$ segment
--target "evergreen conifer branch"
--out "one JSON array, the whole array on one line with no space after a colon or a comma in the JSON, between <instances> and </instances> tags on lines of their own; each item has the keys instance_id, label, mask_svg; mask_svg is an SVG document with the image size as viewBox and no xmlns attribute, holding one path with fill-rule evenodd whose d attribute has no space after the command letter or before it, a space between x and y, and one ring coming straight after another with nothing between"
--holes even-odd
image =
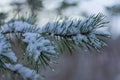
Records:
<instances>
[{"instance_id":1,"label":"evergreen conifer branch","mask_svg":"<svg viewBox=\"0 0 120 80\"><path fill-rule=\"evenodd\" d=\"M68 46L70 46L68 42L70 42L70 41L76 44L73 45L83 46L89 49L91 48L91 47L96 49L98 50L102 47L106 45L105 42L104 43L101 37L110 37L110 33L106 31L106 32L100 30L100 29L105 27L104 25L109 22L105 22L104 19L105 18L102 14L98 14L98 15L95 16L95 15L89 17L83 20L77 19L79 20L65 20L67 19L60 21L61 20L54 22L50 22L44 26L42 30L44 32L42 33L47 33L49 35L59 37L59 41L65 39L64 41L61 41L65 43L65 47L66 45L69 49L70 51L70 47Z\"/></svg>"},{"instance_id":2,"label":"evergreen conifer branch","mask_svg":"<svg viewBox=\"0 0 120 80\"><path fill-rule=\"evenodd\" d=\"M50 63L52 58L58 56L56 55L60 55L57 53L65 53L63 52L68 51L71 53L77 47L90 50L91 49L95 49L99 50L101 48L106 45L106 44L102 38L106 38L110 36L109 32L102 31L101 28L104 28L104 26L107 22L104 21L104 16L100 14L96 15L94 15L87 18L83 20L78 19L76 20L71 20L67 19L63 20L59 20L55 22L51 22L47 23L44 27L40 28L36 26L33 24L31 24L24 20L13 20L5 24L1 27L0 34L0 64L1 62L0 68L4 69L2 67L9 69L12 71L16 71L22 75L22 77L26 79L27 78L32 80L36 80L35 79L26 77L24 74L24 71L22 70L23 72L20 72L16 67L16 66L20 66L22 69L29 71L28 68L35 70L35 73L39 72L39 68L42 66L47 67L45 66L49 66ZM21 59L21 62L16 59L19 58L15 56L16 54L16 52L14 52L14 48L10 47L14 44L9 41L10 40L16 40L15 38L15 37L21 41L16 44L21 45L22 45L22 50L24 51L21 53L23 56L23 62ZM7 59L5 58L9 59L7 61L3 61ZM11 36L9 39L9 35ZM19 62L21 63L23 64L19 64ZM37 74L33 76L35 77ZM16 43L18 41L14 42ZM33 74L28 74L31 75Z\"/></svg>"}]
</instances>

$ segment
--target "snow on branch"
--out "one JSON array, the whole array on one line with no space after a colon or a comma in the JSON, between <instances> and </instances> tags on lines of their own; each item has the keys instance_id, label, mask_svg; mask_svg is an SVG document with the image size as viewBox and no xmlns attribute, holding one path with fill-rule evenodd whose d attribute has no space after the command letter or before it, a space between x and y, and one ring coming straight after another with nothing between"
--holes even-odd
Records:
<instances>
[{"instance_id":1,"label":"snow on branch","mask_svg":"<svg viewBox=\"0 0 120 80\"><path fill-rule=\"evenodd\" d=\"M26 79L34 80L38 80L39 76L35 70L32 70L26 67L25 67L21 64L17 64L13 65L9 63L7 63L5 64L8 69L21 75L23 78L23 79L27 80Z\"/></svg>"},{"instance_id":2,"label":"snow on branch","mask_svg":"<svg viewBox=\"0 0 120 80\"><path fill-rule=\"evenodd\" d=\"M100 32L99 28L103 28L105 27L104 25L109 22L105 22L104 20L104 16L102 14L98 14L98 15L95 16L95 15L89 17L83 20L77 19L79 20L71 20L67 19L67 20L65 19L61 21L62 20L59 20L55 22L50 22L45 25L42 29L42 32L52 36L62 37L61 38L60 40L64 38L65 39L73 40L75 44L84 45L82 44L86 45L87 49L89 47L94 47L92 48L98 49L106 45L101 38L100 38L97 36L105 37L105 38L110 36L110 33L107 31L103 31L101 30Z\"/></svg>"},{"instance_id":3,"label":"snow on branch","mask_svg":"<svg viewBox=\"0 0 120 80\"><path fill-rule=\"evenodd\" d=\"M22 40L27 43L28 43L27 50L28 51L30 56L34 56L35 61L38 61L38 59L42 52L45 52L51 54L55 54L56 52L54 49L54 48L51 44L49 40L45 39L44 40L44 36L43 38L40 34L36 33L25 33L22 35L26 38Z\"/></svg>"},{"instance_id":4,"label":"snow on branch","mask_svg":"<svg viewBox=\"0 0 120 80\"><path fill-rule=\"evenodd\" d=\"M9 43L3 34L2 35L0 31L0 55L2 58L0 58L0 59L4 58L4 56L5 56L14 62L18 61L17 60L17 57L16 57L14 52L12 51L10 43Z\"/></svg>"},{"instance_id":5,"label":"snow on branch","mask_svg":"<svg viewBox=\"0 0 120 80\"><path fill-rule=\"evenodd\" d=\"M98 28L102 27L108 22L104 22L104 16L101 14L97 14L99 15L94 16L96 15L87 18L83 20L77 19L79 20L71 20L69 19L59 20L55 22L49 22L44 26L43 27L42 32L57 36L65 37L69 37L76 36L78 34L86 35Z\"/></svg>"},{"instance_id":6,"label":"snow on branch","mask_svg":"<svg viewBox=\"0 0 120 80\"><path fill-rule=\"evenodd\" d=\"M17 33L20 33L33 32L31 33L35 32L33 33L41 32L39 30L41 29L36 27L36 26L29 23L25 21L19 20L11 20L11 21L4 25L3 24L2 30L1 30L3 34Z\"/></svg>"},{"instance_id":7,"label":"snow on branch","mask_svg":"<svg viewBox=\"0 0 120 80\"><path fill-rule=\"evenodd\" d=\"M57 52L58 54L60 50L64 53L65 50L68 50L71 52L71 49L74 47L86 48L90 50L91 48L99 50L101 48L106 45L106 44L103 39L106 38L107 38L111 35L110 34L108 31L104 31L100 28L104 28L104 27L107 22L104 21L104 16L100 14L96 15L94 15L84 19L84 20L77 19L75 20L66 19L62 20L59 20L55 22L51 22L47 23L44 27L40 28L23 20L12 20L9 22L3 25L0 31L0 63L6 63L6 68L12 70L12 71L16 71L25 79L27 78L32 80L36 80L36 79L38 76L36 72L34 71L39 71L40 66L45 65L49 65L50 60L51 62L51 57L58 55ZM28 63L28 65L26 66L32 66L30 70L29 67L25 67L23 66L24 62L22 61L23 64L18 64L17 58L11 47L11 45L14 45L8 40L11 39L5 36L10 34L10 35L14 35L14 33L17 37L19 36L19 40L22 41L18 44L20 45L22 44L23 49L24 47L24 53L21 53L25 59ZM4 56L13 61L13 62L8 61L8 62L1 60L5 57ZM21 35L17 35L20 33ZM14 38L15 36L11 37ZM14 66L13 64L14 62ZM0 67L1 69L1 65Z\"/></svg>"}]
</instances>

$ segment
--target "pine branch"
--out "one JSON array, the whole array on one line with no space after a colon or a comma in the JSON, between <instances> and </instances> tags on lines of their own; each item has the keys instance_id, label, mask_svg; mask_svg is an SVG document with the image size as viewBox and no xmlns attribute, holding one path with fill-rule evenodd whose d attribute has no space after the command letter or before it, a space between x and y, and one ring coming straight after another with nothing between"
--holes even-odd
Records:
<instances>
[{"instance_id":1,"label":"pine branch","mask_svg":"<svg viewBox=\"0 0 120 80\"><path fill-rule=\"evenodd\" d=\"M33 80L38 80L39 79L39 75L35 72L37 71L35 71L23 66L22 64L17 64L13 65L9 63L5 63L6 68L11 71L23 77L24 80L28 79Z\"/></svg>"},{"instance_id":2,"label":"pine branch","mask_svg":"<svg viewBox=\"0 0 120 80\"><path fill-rule=\"evenodd\" d=\"M32 24L31 24L24 20L13 20L5 24L1 27L0 33L0 64L1 62L0 68L1 68L7 63L11 63L9 64L5 67L14 71L18 71L22 76L24 79L24 73L21 72L17 69L16 68L18 62L22 63L22 64L18 66L21 66L23 65L28 66L24 69L28 71L27 67L32 69L36 71L37 72L39 72L39 68L42 66L44 67L49 66L49 64L53 58L59 55L59 53L64 53L65 51L69 51L70 53L77 47L81 48L82 49L88 49L88 50L92 49L96 49L98 50L104 46L106 46L106 44L102 38L107 38L110 36L109 32L102 31L101 28L104 28L104 26L107 22L104 21L104 16L100 14L96 15L97 16L94 15L89 17L83 20L77 19L79 20L68 20L70 19L59 20L55 22L50 22L47 24L42 28L40 28ZM10 47L14 44L9 41L6 40L15 40L16 38L20 40L20 42L16 44L18 44L22 46L23 53L21 53L23 56L23 60L19 61L18 61L16 56L15 55L16 53L12 52L15 50ZM7 61L3 61L4 58L5 60L5 57L8 59ZM1 56L1 55L3 55L6 57ZM8 67L8 66L12 66L13 67ZM11 62L9 61L10 59L11 61ZM30 79L33 80L35 79Z\"/></svg>"},{"instance_id":3,"label":"pine branch","mask_svg":"<svg viewBox=\"0 0 120 80\"><path fill-rule=\"evenodd\" d=\"M68 43L64 45L66 45L70 50L69 46L71 45L68 45L70 41L73 41L73 44L78 46L82 45L84 46L83 48L91 49L89 48L92 47L93 49L97 49L98 50L102 47L106 45L101 38L101 37L105 37L106 38L110 36L110 33L106 31L106 32L99 29L104 28L104 25L109 22L105 22L104 19L105 18L102 14L98 14L98 15L95 16L95 15L89 17L83 20L77 19L79 20L67 20L69 19L65 20L67 19L61 21L61 20L54 22L50 22L44 26L42 30L44 34L50 35L52 38L52 36L56 36L55 38L56 40L56 37L59 37L59 43L62 39L63 41L63 38L68 41L68 42L66 42L64 43Z\"/></svg>"}]
</instances>

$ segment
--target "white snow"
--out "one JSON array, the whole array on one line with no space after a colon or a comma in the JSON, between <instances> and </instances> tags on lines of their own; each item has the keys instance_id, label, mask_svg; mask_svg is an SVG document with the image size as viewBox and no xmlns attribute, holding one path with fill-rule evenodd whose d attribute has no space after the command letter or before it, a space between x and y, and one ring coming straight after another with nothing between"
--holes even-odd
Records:
<instances>
[{"instance_id":1,"label":"white snow","mask_svg":"<svg viewBox=\"0 0 120 80\"><path fill-rule=\"evenodd\" d=\"M37 80L39 77L39 75L35 72L37 71L35 71L23 66L24 65L20 64L13 65L9 63L7 63L5 64L7 68L13 71L17 71L20 75L23 75L21 76L25 79Z\"/></svg>"},{"instance_id":2,"label":"white snow","mask_svg":"<svg viewBox=\"0 0 120 80\"><path fill-rule=\"evenodd\" d=\"M16 62L17 61L17 57L15 56L15 52L14 54L11 50L10 52L3 53L2 55L3 55L9 58L13 61Z\"/></svg>"},{"instance_id":3,"label":"white snow","mask_svg":"<svg viewBox=\"0 0 120 80\"><path fill-rule=\"evenodd\" d=\"M102 35L106 35L110 36L111 35L109 31L105 30L97 30L96 29L95 34Z\"/></svg>"},{"instance_id":4,"label":"white snow","mask_svg":"<svg viewBox=\"0 0 120 80\"><path fill-rule=\"evenodd\" d=\"M85 35L77 34L77 35L73 37L73 40L76 42L81 42L83 40L86 42L88 42L88 40L86 36Z\"/></svg>"},{"instance_id":5,"label":"white snow","mask_svg":"<svg viewBox=\"0 0 120 80\"><path fill-rule=\"evenodd\" d=\"M3 55L7 57L11 60L15 62L17 61L17 57L16 57L14 52L12 50L10 45L6 40L6 39L2 34L1 32L0 34L0 55Z\"/></svg>"},{"instance_id":6,"label":"white snow","mask_svg":"<svg viewBox=\"0 0 120 80\"><path fill-rule=\"evenodd\" d=\"M33 55L34 55L35 62L36 61L37 61L39 56L41 55L41 52L46 52L51 54L55 54L55 52L54 48L51 44L49 40L43 38L40 34L34 33L24 33L24 35L22 36L26 37L22 40L27 43L28 43L27 50L28 51L30 56Z\"/></svg>"},{"instance_id":7,"label":"white snow","mask_svg":"<svg viewBox=\"0 0 120 80\"><path fill-rule=\"evenodd\" d=\"M15 20L16 21L12 21L4 25L3 24L2 31L5 32L11 32L11 31L15 32L22 31L26 28L28 28L32 26L34 26L28 23L23 21Z\"/></svg>"},{"instance_id":8,"label":"white snow","mask_svg":"<svg viewBox=\"0 0 120 80\"><path fill-rule=\"evenodd\" d=\"M100 41L96 36L94 33L90 33L92 34L89 34L90 43L94 46L98 48L101 48L102 46L102 45Z\"/></svg>"},{"instance_id":9,"label":"white snow","mask_svg":"<svg viewBox=\"0 0 120 80\"><path fill-rule=\"evenodd\" d=\"M78 33L81 31L78 29L79 25L78 26L79 21L77 20L61 20L63 21L60 20L58 21L50 23L52 22L50 22L44 26L42 27L42 31L45 32L46 32L50 33L54 35L55 34L64 34L62 35L67 34L73 34Z\"/></svg>"}]
</instances>

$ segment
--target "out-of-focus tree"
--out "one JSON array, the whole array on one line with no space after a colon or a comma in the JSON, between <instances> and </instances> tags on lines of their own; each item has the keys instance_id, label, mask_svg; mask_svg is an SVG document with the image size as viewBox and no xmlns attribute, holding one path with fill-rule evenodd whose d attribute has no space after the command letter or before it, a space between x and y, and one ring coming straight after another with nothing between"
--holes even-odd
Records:
<instances>
[{"instance_id":1,"label":"out-of-focus tree","mask_svg":"<svg viewBox=\"0 0 120 80\"><path fill-rule=\"evenodd\" d=\"M7 19L7 13L1 12L0 15L0 26L4 24L5 22L6 17Z\"/></svg>"},{"instance_id":2,"label":"out-of-focus tree","mask_svg":"<svg viewBox=\"0 0 120 80\"><path fill-rule=\"evenodd\" d=\"M115 5L108 7L106 7L106 9L110 14L115 16L116 15L120 15L120 4L115 4Z\"/></svg>"},{"instance_id":3,"label":"out-of-focus tree","mask_svg":"<svg viewBox=\"0 0 120 80\"><path fill-rule=\"evenodd\" d=\"M56 9L58 14L62 15L63 12L61 12L65 9L69 8L70 7L74 7L78 5L78 2L69 3L69 1L65 0L64 0L60 3L62 4Z\"/></svg>"},{"instance_id":4,"label":"out-of-focus tree","mask_svg":"<svg viewBox=\"0 0 120 80\"><path fill-rule=\"evenodd\" d=\"M15 0L11 2L11 4L13 7L14 11L17 11L17 13L21 13L22 14L24 12L31 13L29 14L35 17L35 16L37 17L33 19L35 19L34 22L36 22L37 18L38 20L37 15L40 14L40 12L41 12L45 9L47 8L43 6L46 5L44 3L45 1L49 2L49 0L44 0L46 1L42 0L20 0L22 1L18 0ZM59 5L58 7L54 9L54 13L55 11L57 15L62 15L63 12L64 14L64 10L70 7L74 7L78 5L79 1L72 1L72 4L70 0L63 0L59 2L60 7ZM50 4L46 4L48 6L46 7L50 7L48 5ZM55 5L57 6L56 3Z\"/></svg>"}]
</instances>

